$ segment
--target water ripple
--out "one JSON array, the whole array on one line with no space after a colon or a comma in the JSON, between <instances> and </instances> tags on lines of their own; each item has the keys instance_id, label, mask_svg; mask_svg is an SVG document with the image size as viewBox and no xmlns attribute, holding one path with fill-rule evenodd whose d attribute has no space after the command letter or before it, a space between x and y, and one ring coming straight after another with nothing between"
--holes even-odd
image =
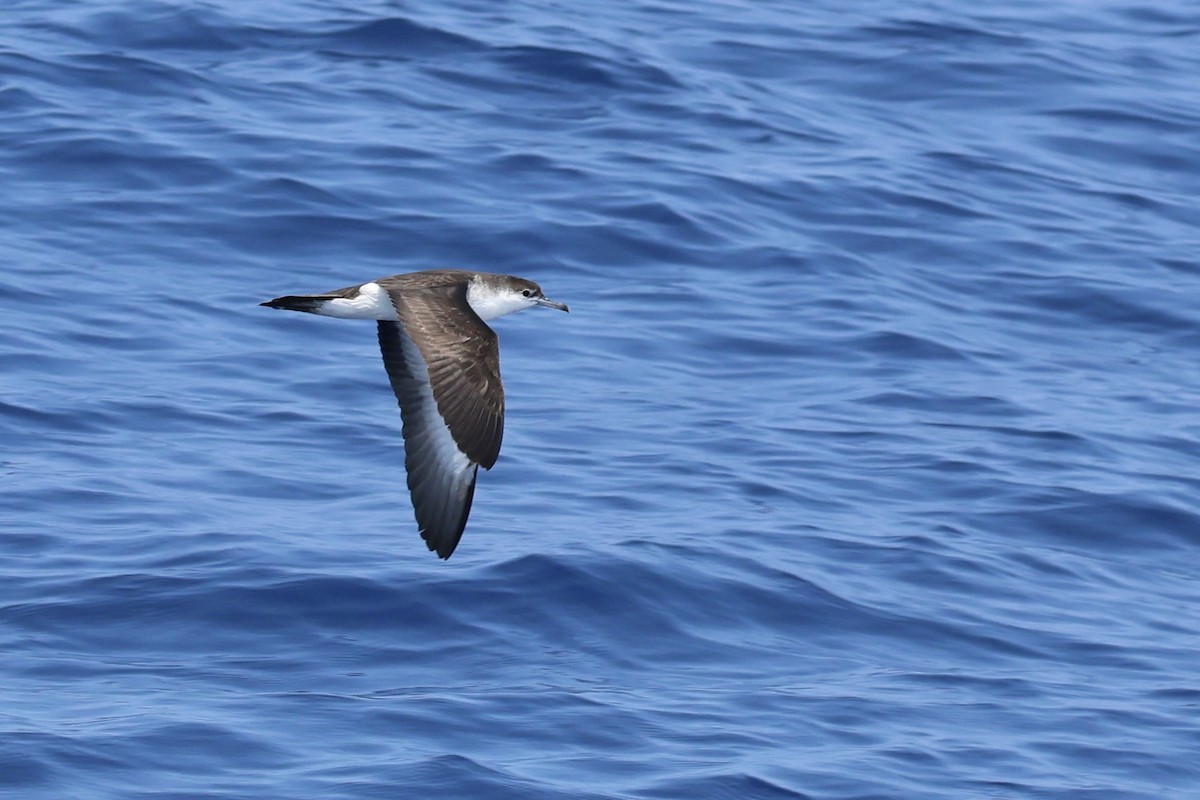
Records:
<instances>
[{"instance_id":1,"label":"water ripple","mask_svg":"<svg viewBox=\"0 0 1200 800\"><path fill-rule=\"evenodd\" d=\"M0 206L0 442L0 646L0 788L27 797L697 797L1187 797L1196 794L1196 593L1199 319L1196 12L1184 4L879 8L650 2L603 9L523 2L170 4L151 0L104 8L20 0L0 40ZM463 545L447 564L424 552L406 495L399 418L369 325L265 311L262 299L440 265L528 275L573 307L561 320L532 312L500 320L507 399L505 453L481 479Z\"/></svg>"}]
</instances>

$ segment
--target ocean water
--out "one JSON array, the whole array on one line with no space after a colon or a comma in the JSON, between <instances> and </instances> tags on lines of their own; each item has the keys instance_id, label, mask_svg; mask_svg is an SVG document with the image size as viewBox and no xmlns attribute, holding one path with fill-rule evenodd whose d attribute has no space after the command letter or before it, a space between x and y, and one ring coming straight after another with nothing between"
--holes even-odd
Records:
<instances>
[{"instance_id":1,"label":"ocean water","mask_svg":"<svg viewBox=\"0 0 1200 800\"><path fill-rule=\"evenodd\" d=\"M946 798L1160 799L1200 796L1200 10L1189 2L630 2L63 2L12 0L0 37L0 797L42 800L109 798ZM440 562L418 539L404 482L400 422L369 324L269 311L258 302L433 266L522 274L573 308L570 316L536 310L498 320L509 409L506 443L497 468L481 475L470 525L454 558Z\"/></svg>"}]
</instances>

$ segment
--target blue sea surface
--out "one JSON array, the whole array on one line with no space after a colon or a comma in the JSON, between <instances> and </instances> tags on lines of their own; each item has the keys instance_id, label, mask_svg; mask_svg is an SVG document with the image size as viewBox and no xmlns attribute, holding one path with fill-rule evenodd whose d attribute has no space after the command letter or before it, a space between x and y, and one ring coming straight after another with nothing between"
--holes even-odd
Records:
<instances>
[{"instance_id":1,"label":"blue sea surface","mask_svg":"<svg viewBox=\"0 0 1200 800\"><path fill-rule=\"evenodd\" d=\"M0 796L33 800L113 798L524 798L1157 800L1200 796L1200 9L1194 2L828 2L456 0L93 2L9 1L0 40ZM536 309L497 321L509 407L503 455L480 480L466 536L449 562L429 554L417 533L405 482L399 417L370 324L273 311L258 302L420 269L449 267L524 275L572 308L570 316Z\"/></svg>"}]
</instances>

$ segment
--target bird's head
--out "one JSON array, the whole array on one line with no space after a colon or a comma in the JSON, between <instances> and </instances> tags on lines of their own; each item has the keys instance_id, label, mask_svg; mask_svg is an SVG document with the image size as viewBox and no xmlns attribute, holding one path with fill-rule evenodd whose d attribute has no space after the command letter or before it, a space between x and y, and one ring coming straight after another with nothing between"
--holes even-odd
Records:
<instances>
[{"instance_id":1,"label":"bird's head","mask_svg":"<svg viewBox=\"0 0 1200 800\"><path fill-rule=\"evenodd\" d=\"M488 320L536 306L543 306L568 312L568 305L548 299L538 284L523 278L496 275L487 280L474 280L468 288L467 298L470 305L482 319Z\"/></svg>"}]
</instances>

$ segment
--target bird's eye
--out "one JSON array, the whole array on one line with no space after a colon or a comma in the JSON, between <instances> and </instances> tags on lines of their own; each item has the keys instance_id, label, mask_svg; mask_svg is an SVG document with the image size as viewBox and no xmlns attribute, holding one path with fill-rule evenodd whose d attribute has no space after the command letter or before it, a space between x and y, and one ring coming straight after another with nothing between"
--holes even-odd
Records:
<instances>
[{"instance_id":1,"label":"bird's eye","mask_svg":"<svg viewBox=\"0 0 1200 800\"><path fill-rule=\"evenodd\" d=\"M522 291L522 295L527 298L532 296L533 294L532 290L526 289Z\"/></svg>"}]
</instances>

